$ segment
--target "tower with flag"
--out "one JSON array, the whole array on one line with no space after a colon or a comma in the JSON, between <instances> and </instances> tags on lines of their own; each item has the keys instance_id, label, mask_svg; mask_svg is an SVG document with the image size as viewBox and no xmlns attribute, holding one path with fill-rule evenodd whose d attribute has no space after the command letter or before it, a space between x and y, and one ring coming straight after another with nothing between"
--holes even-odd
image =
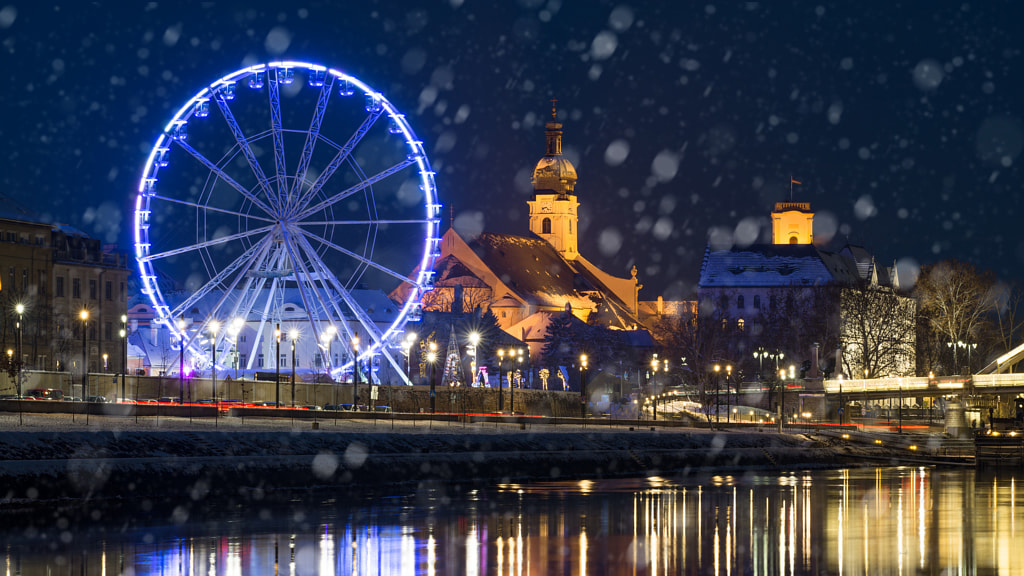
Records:
<instances>
[{"instance_id":1,"label":"tower with flag","mask_svg":"<svg viewBox=\"0 0 1024 576\"><path fill-rule=\"evenodd\" d=\"M771 214L772 220L772 244L813 244L813 213L810 208L810 203L793 201L793 185L803 185L791 175L790 180L790 202L777 202Z\"/></svg>"}]
</instances>

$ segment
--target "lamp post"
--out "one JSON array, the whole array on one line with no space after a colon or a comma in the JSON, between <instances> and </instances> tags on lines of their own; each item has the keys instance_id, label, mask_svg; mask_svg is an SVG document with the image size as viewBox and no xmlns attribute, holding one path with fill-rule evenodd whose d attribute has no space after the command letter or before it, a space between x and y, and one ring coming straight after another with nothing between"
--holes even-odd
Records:
<instances>
[{"instance_id":1,"label":"lamp post","mask_svg":"<svg viewBox=\"0 0 1024 576\"><path fill-rule=\"evenodd\" d=\"M330 372L330 346L336 334L337 330L333 324L329 324L320 337L321 341L321 352L327 381L331 381ZM337 402L336 393L336 386L331 385L335 392L334 398L335 411ZM315 403L317 403L315 391L314 396Z\"/></svg>"},{"instance_id":2,"label":"lamp post","mask_svg":"<svg viewBox=\"0 0 1024 576\"><path fill-rule=\"evenodd\" d=\"M719 376L721 367L719 364L715 364L713 368L715 373L715 397L716 419L716 427L720 422L720 381Z\"/></svg>"},{"instance_id":3,"label":"lamp post","mask_svg":"<svg viewBox=\"0 0 1024 576\"><path fill-rule=\"evenodd\" d=\"M504 349L498 349L497 353L498 355L498 381L499 385L498 404L498 411L503 412L503 381L504 377L503 370L503 362L505 351Z\"/></svg>"},{"instance_id":4,"label":"lamp post","mask_svg":"<svg viewBox=\"0 0 1024 576\"><path fill-rule=\"evenodd\" d=\"M406 376L411 380L412 376L411 369L411 349L417 337L416 333L412 332L407 332L401 345L405 356L406 364L405 371L406 369Z\"/></svg>"},{"instance_id":5,"label":"lamp post","mask_svg":"<svg viewBox=\"0 0 1024 576\"><path fill-rule=\"evenodd\" d=\"M291 348L291 404L293 409L295 406L295 397L296 375L296 364L295 360L296 356L296 342L298 338L298 332L295 328L289 331L289 337Z\"/></svg>"},{"instance_id":6,"label":"lamp post","mask_svg":"<svg viewBox=\"0 0 1024 576\"><path fill-rule=\"evenodd\" d=\"M753 352L753 356L759 363L759 368L757 376L759 381L761 379L761 375L763 370L763 360L769 356L769 353L763 347L759 347Z\"/></svg>"},{"instance_id":7,"label":"lamp post","mask_svg":"<svg viewBox=\"0 0 1024 576\"><path fill-rule=\"evenodd\" d=\"M17 391L19 398L23 395L21 374L23 362L23 315L25 308L24 304L19 303L15 305L15 310L18 316L17 325L17 356L18 360L17 379Z\"/></svg>"},{"instance_id":8,"label":"lamp post","mask_svg":"<svg viewBox=\"0 0 1024 576\"><path fill-rule=\"evenodd\" d=\"M651 362L651 371L649 381L649 389L652 400L652 408L653 420L657 420L657 409L656 405L657 399L657 391L654 386L656 375L660 365L658 358L658 354L654 353Z\"/></svg>"},{"instance_id":9,"label":"lamp post","mask_svg":"<svg viewBox=\"0 0 1024 576\"><path fill-rule=\"evenodd\" d=\"M731 376L732 368L731 364L726 366L726 386L727 408L727 423L731 423L731 395L732 391L731 386Z\"/></svg>"},{"instance_id":10,"label":"lamp post","mask_svg":"<svg viewBox=\"0 0 1024 576\"><path fill-rule=\"evenodd\" d=\"M275 364L276 368L275 379L275 409L280 409L280 346L281 334L280 325L278 322L276 325L274 334L275 338Z\"/></svg>"},{"instance_id":11,"label":"lamp post","mask_svg":"<svg viewBox=\"0 0 1024 576\"><path fill-rule=\"evenodd\" d=\"M784 402L785 398L784 393L785 386L784 382L786 373L784 369L779 369L779 397L778 420L778 431L781 433L783 429L785 409L784 408Z\"/></svg>"},{"instance_id":12,"label":"lamp post","mask_svg":"<svg viewBox=\"0 0 1024 576\"><path fill-rule=\"evenodd\" d=\"M959 374L959 368L957 358L957 354L958 342L947 342L947 347L952 349L953 355L953 374Z\"/></svg>"},{"instance_id":13,"label":"lamp post","mask_svg":"<svg viewBox=\"0 0 1024 576\"><path fill-rule=\"evenodd\" d=\"M79 316L82 322L83 332L83 358L82 389L82 398L87 397L88 383L88 346L87 342L88 336L88 327L89 311L86 309L82 309Z\"/></svg>"},{"instance_id":14,"label":"lamp post","mask_svg":"<svg viewBox=\"0 0 1024 576\"><path fill-rule=\"evenodd\" d=\"M430 407L431 415L435 414L435 401L436 397L435 382L435 373L437 354L437 346L435 341L429 341L429 351L427 355L427 359L430 365L430 374L429 391Z\"/></svg>"},{"instance_id":15,"label":"lamp post","mask_svg":"<svg viewBox=\"0 0 1024 576\"><path fill-rule=\"evenodd\" d=\"M122 345L121 396L122 403L126 401L125 387L127 368L127 315L122 314L121 319L121 328L119 332L122 341Z\"/></svg>"},{"instance_id":16,"label":"lamp post","mask_svg":"<svg viewBox=\"0 0 1024 576\"><path fill-rule=\"evenodd\" d=\"M524 351L523 349L516 349L516 373L515 371L516 376L515 380L518 380L518 385L521 389L521 380L522 376L521 374ZM514 416L514 391L516 386L516 382L510 382L510 415Z\"/></svg>"},{"instance_id":17,"label":"lamp post","mask_svg":"<svg viewBox=\"0 0 1024 576\"><path fill-rule=\"evenodd\" d=\"M211 336L211 353L212 357L211 372L211 382L212 386L211 391L214 402L218 407L217 412L219 412L219 401L217 392L216 379L217 360L216 356L217 352L217 337L220 327L219 321L215 320L211 320L208 324L208 330Z\"/></svg>"},{"instance_id":18,"label":"lamp post","mask_svg":"<svg viewBox=\"0 0 1024 576\"><path fill-rule=\"evenodd\" d=\"M580 359L581 383L581 418L584 418L584 424L587 416L587 401L588 397L587 392L587 381L586 383L588 359L587 354L581 354Z\"/></svg>"},{"instance_id":19,"label":"lamp post","mask_svg":"<svg viewBox=\"0 0 1024 576\"><path fill-rule=\"evenodd\" d=\"M471 358L471 381L470 386L475 386L477 383L476 377L477 371L476 372L477 360L477 349L480 339L480 334L474 331L470 333L468 337L469 343L469 348L467 351Z\"/></svg>"},{"instance_id":20,"label":"lamp post","mask_svg":"<svg viewBox=\"0 0 1024 576\"><path fill-rule=\"evenodd\" d=\"M352 407L353 411L358 410L358 394L359 372L359 339L358 335L353 335L352 339L353 353L353 402Z\"/></svg>"},{"instance_id":21,"label":"lamp post","mask_svg":"<svg viewBox=\"0 0 1024 576\"><path fill-rule=\"evenodd\" d=\"M177 325L179 330L179 404L184 404L184 382L183 378L184 374L184 360L183 362L185 343L185 321L183 317L179 317Z\"/></svg>"}]
</instances>

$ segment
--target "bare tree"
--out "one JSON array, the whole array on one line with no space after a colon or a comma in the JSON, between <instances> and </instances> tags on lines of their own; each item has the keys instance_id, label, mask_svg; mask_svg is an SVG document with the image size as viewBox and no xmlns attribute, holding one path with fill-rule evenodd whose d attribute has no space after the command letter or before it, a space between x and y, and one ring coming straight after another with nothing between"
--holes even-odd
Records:
<instances>
[{"instance_id":1,"label":"bare tree","mask_svg":"<svg viewBox=\"0 0 1024 576\"><path fill-rule=\"evenodd\" d=\"M883 376L907 376L915 373L914 354L916 331L915 316L916 304L913 299L899 294L890 288L863 281L841 290L841 335L843 372L852 376L873 378Z\"/></svg>"},{"instance_id":2,"label":"bare tree","mask_svg":"<svg viewBox=\"0 0 1024 576\"><path fill-rule=\"evenodd\" d=\"M986 325L991 321L991 315L996 309L998 291L995 290L995 275L990 271L978 271L972 264L953 259L922 267L915 289L919 312L928 320L924 325L935 334L934 338L924 339L940 349L937 356L951 359L949 373L955 373L964 365L970 373L971 363L988 355L989 350L976 350L975 347L982 343Z\"/></svg>"},{"instance_id":3,"label":"bare tree","mask_svg":"<svg viewBox=\"0 0 1024 576\"><path fill-rule=\"evenodd\" d=\"M994 321L995 327L994 334L996 350L1001 353L1005 353L1021 343L1024 338L1024 295L1019 284L1014 283L1007 285L1000 285L997 290L995 317ZM1014 367L1010 367L1010 371L1014 371Z\"/></svg>"}]
</instances>

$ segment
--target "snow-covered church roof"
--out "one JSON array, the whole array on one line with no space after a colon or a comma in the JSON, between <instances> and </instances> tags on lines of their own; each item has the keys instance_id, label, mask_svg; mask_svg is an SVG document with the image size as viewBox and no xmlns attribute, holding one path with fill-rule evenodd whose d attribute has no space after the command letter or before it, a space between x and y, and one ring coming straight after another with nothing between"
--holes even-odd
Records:
<instances>
[{"instance_id":1,"label":"snow-covered church roof","mask_svg":"<svg viewBox=\"0 0 1024 576\"><path fill-rule=\"evenodd\" d=\"M876 265L873 258L864 248L848 246L838 253L827 251L813 245L756 244L748 246L717 249L707 248L701 270L699 284L700 288L725 287L752 287L809 286L831 284L851 284L861 280L869 280L874 267L879 284L888 285L890 276L887 270Z\"/></svg>"}]
</instances>

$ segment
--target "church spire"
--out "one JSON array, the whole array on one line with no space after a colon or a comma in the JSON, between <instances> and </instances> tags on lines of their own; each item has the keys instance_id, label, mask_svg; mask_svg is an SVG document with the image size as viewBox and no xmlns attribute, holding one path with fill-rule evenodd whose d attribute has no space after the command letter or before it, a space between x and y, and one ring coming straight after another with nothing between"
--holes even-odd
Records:
<instances>
[{"instance_id":1,"label":"church spire","mask_svg":"<svg viewBox=\"0 0 1024 576\"><path fill-rule=\"evenodd\" d=\"M546 152L545 156L561 156L562 152L561 148L562 126L557 120L556 98L552 98L551 121L545 124L546 132Z\"/></svg>"}]
</instances>

